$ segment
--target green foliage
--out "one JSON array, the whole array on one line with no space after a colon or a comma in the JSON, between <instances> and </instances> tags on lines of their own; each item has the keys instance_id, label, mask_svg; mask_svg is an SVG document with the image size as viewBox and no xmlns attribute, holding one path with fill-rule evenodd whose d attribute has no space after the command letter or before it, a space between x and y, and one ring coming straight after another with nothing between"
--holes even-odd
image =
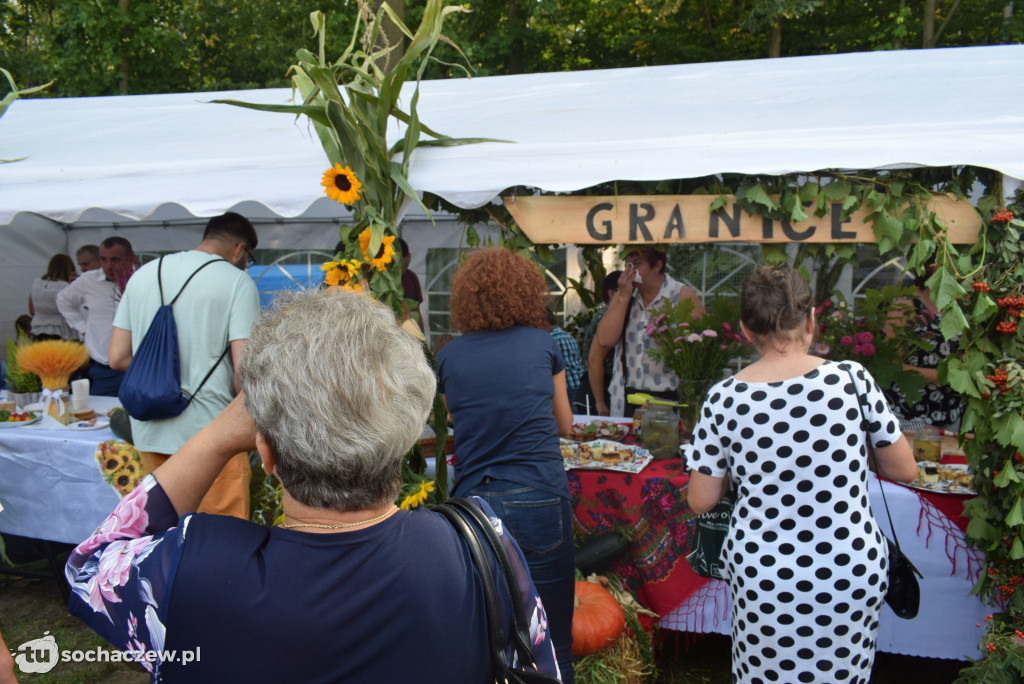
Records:
<instances>
[{"instance_id":1,"label":"green foliage","mask_svg":"<svg viewBox=\"0 0 1024 684\"><path fill-rule=\"evenodd\" d=\"M259 453L254 451L249 454L251 472L250 489L250 521L263 526L270 527L282 521L284 515L282 505L283 488L277 477L268 473L263 469Z\"/></svg>"},{"instance_id":2,"label":"green foliage","mask_svg":"<svg viewBox=\"0 0 1024 684\"><path fill-rule=\"evenodd\" d=\"M399 212L406 201L414 201L430 213L407 180L412 151L421 146L470 144L484 139L454 139L435 132L420 121L416 107L419 96L419 83L439 41L445 16L464 10L459 6L444 6L440 0L428 0L420 25L414 34L385 2L374 15L363 2L350 41L338 59L327 61L327 18L321 11L312 12L309 17L318 41L317 55L304 47L296 52L297 61L291 68L293 86L301 96L302 104L281 106L261 105L233 100L215 101L258 110L307 116L313 124L331 165L348 167L361 184L361 194L350 202L353 225L340 229L345 248L343 256L365 265L379 251L386 236L395 237ZM400 314L404 314L400 260L394 259L375 271L367 267L352 277L352 283L367 278L372 293ZM404 125L402 138L389 145L387 137L392 118ZM385 39L384 26L387 22L409 40L390 43ZM405 82L411 80L416 83L405 110L398 104ZM369 244L360 245L359 235L369 229Z\"/></svg>"},{"instance_id":3,"label":"green foliage","mask_svg":"<svg viewBox=\"0 0 1024 684\"><path fill-rule=\"evenodd\" d=\"M480 75L527 73L748 59L767 56L776 36L781 57L919 47L925 44L925 5L884 0L761 0L738 3L709 3L704 0L572 0L535 2L481 0L467 3L472 12L449 33L453 44L442 44L425 77L466 76L460 65L465 58ZM20 83L40 83L56 79L58 86L46 95L72 96L224 90L283 86L290 82L283 66L309 33L306 17L315 10L324 11L341 37L350 35L359 11L352 0L105 0L101 2L55 2L51 0L1 0L0 5L0 61ZM1005 0L943 0L936 3L934 41L940 47L1018 43L1024 38L1024 14L1019 10L1004 18ZM418 25L429 4L422 0L406 3L405 24ZM328 54L340 54L346 40L328 43Z\"/></svg>"},{"instance_id":4,"label":"green foliage","mask_svg":"<svg viewBox=\"0 0 1024 684\"><path fill-rule=\"evenodd\" d=\"M866 289L864 303L855 311L838 293L817 306L815 311L819 326L817 342L812 349L816 354L836 360L850 359L861 362L882 388L897 384L907 397L916 397L928 382L918 372L904 369L902 363L915 346L924 349L926 345L914 337L912 316L915 312L910 299L914 288L893 286L880 289Z\"/></svg>"},{"instance_id":5,"label":"green foliage","mask_svg":"<svg viewBox=\"0 0 1024 684\"><path fill-rule=\"evenodd\" d=\"M26 344L30 341L26 336L20 335L17 345L9 336L6 341L7 362L6 360L7 388L13 393L29 393L40 392L42 388L40 377L23 369L17 361L18 344Z\"/></svg>"},{"instance_id":6,"label":"green foliage","mask_svg":"<svg viewBox=\"0 0 1024 684\"><path fill-rule=\"evenodd\" d=\"M1024 679L1024 633L1017 629L1005 613L996 613L985 618L987 631L980 643L985 656L962 670L954 684L1016 684Z\"/></svg>"},{"instance_id":7,"label":"green foliage","mask_svg":"<svg viewBox=\"0 0 1024 684\"><path fill-rule=\"evenodd\" d=\"M946 312L958 311L966 322L957 357L949 359L939 374L967 399L962 431L973 431L974 437L963 445L974 480L973 485L978 494L965 504L965 513L971 518L967 531L968 541L985 552L987 567L973 590L1003 610L986 638L986 657L966 670L960 681L1020 681L1022 648L1019 630L1024 627L1024 511L1020 506L1024 493L1024 436L1024 337L1018 327L1023 305L1024 272L1019 237L1024 225L1024 193L1018 192L1014 203L1002 211L992 200L979 203L986 211L986 229L968 254L943 261L942 275L931 278L933 289L942 288Z\"/></svg>"}]
</instances>

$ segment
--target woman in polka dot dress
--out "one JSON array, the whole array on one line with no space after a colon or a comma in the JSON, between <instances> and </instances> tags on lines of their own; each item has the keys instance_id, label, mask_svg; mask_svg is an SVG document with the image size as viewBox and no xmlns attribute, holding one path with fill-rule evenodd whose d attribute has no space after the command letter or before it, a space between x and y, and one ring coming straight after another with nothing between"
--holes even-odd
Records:
<instances>
[{"instance_id":1,"label":"woman in polka dot dress","mask_svg":"<svg viewBox=\"0 0 1024 684\"><path fill-rule=\"evenodd\" d=\"M832 362L806 354L814 334L813 296L807 283L793 268L758 266L741 288L741 325L762 356L759 360L711 389L696 430L688 494L694 512L710 511L730 484L738 494L723 554L732 603L732 673L735 682L868 682L873 661L880 611L886 586L886 546L870 508L867 485L869 466L865 442L869 434L882 475L907 482L917 475L911 449L874 379L856 362ZM863 426L857 400L862 399L868 424Z\"/></svg>"}]
</instances>

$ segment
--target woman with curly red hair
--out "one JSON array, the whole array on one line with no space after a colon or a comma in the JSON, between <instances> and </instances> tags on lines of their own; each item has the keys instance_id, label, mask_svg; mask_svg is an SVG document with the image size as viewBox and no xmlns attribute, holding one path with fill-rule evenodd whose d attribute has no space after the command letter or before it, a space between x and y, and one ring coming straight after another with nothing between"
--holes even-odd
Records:
<instances>
[{"instance_id":1,"label":"woman with curly red hair","mask_svg":"<svg viewBox=\"0 0 1024 684\"><path fill-rule=\"evenodd\" d=\"M546 611L563 682L573 683L571 645L575 570L569 489L559 449L559 435L571 432L572 414L567 395L564 362L555 340L540 328L549 291L536 265L506 249L484 249L472 255L454 277L450 305L453 321L463 334L445 345L437 357L438 389L445 399L455 427L455 471L454 496L476 495L485 499L519 542Z\"/></svg>"}]
</instances>

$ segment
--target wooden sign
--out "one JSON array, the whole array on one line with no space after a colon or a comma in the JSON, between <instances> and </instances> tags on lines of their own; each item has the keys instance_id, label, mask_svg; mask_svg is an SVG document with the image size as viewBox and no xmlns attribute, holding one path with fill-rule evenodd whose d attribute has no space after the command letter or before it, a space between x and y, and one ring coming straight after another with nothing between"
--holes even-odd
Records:
<instances>
[{"instance_id":1,"label":"wooden sign","mask_svg":"<svg viewBox=\"0 0 1024 684\"><path fill-rule=\"evenodd\" d=\"M717 195L660 196L553 196L504 198L506 206L524 232L536 244L613 244L739 242L775 243L782 242L844 243L851 242L876 242L867 208L861 208L843 220L841 203L833 203L827 216L818 219L808 208L809 217L806 221L773 220L757 215L750 215L739 207L732 196L720 210L709 210ZM937 196L928 203L928 208L939 216L953 244L975 243L981 226L981 218L969 203L951 196Z\"/></svg>"}]
</instances>

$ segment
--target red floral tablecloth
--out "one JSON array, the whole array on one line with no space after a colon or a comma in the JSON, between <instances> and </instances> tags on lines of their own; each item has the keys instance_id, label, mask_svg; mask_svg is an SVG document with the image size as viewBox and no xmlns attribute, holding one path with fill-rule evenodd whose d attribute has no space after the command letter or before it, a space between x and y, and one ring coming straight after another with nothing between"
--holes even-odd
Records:
<instances>
[{"instance_id":1,"label":"red floral tablecloth","mask_svg":"<svg viewBox=\"0 0 1024 684\"><path fill-rule=\"evenodd\" d=\"M574 505L574 526L584 535L616 528L627 528L632 540L629 550L612 565L611 570L616 573L644 606L662 616L671 612L707 581L694 573L684 558L690 551L696 515L688 508L686 497L688 478L679 459L653 461L639 475L607 471L570 470L567 474Z\"/></svg>"}]
</instances>

